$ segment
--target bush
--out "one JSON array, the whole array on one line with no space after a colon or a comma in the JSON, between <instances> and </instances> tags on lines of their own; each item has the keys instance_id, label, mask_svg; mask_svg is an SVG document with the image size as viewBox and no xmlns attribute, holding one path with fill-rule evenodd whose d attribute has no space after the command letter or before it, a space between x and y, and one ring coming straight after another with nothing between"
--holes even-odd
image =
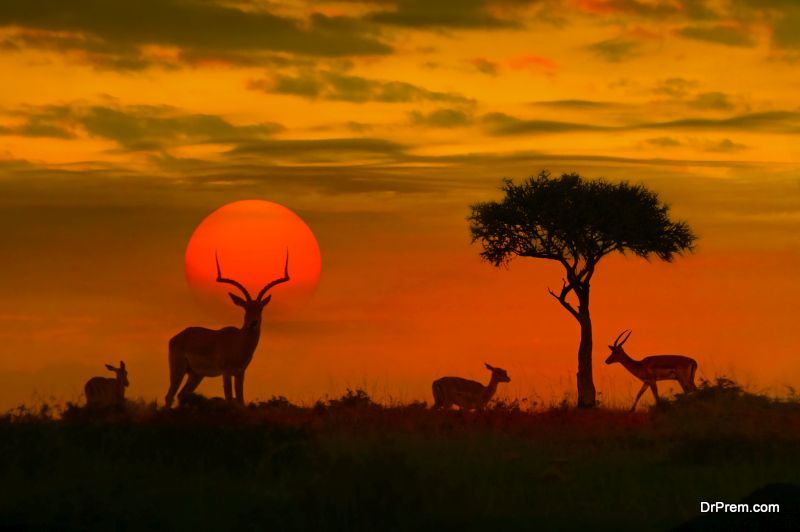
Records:
<instances>
[{"instance_id":1,"label":"bush","mask_svg":"<svg viewBox=\"0 0 800 532\"><path fill-rule=\"evenodd\" d=\"M362 409L366 408L375 409L379 409L382 407L374 402L364 390L359 389L353 390L348 388L345 394L340 397L341 398L328 400L327 407L333 409L341 408L352 409Z\"/></svg>"}]
</instances>

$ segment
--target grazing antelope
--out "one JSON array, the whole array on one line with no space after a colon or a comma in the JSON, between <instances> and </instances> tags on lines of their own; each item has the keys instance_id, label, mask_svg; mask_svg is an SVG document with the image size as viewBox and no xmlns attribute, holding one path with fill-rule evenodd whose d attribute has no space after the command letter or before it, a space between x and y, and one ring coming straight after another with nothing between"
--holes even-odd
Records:
<instances>
[{"instance_id":1,"label":"grazing antelope","mask_svg":"<svg viewBox=\"0 0 800 532\"><path fill-rule=\"evenodd\" d=\"M85 385L84 390L88 407L97 408L114 406L119 407L124 404L124 398L125 388L129 386L128 375L124 361L120 361L120 367L116 369L113 365L106 364L106 368L116 374L116 378L95 377L91 378Z\"/></svg>"},{"instance_id":2,"label":"grazing antelope","mask_svg":"<svg viewBox=\"0 0 800 532\"><path fill-rule=\"evenodd\" d=\"M175 335L169 342L170 386L165 398L166 407L170 407L184 376L188 374L186 382L178 395L179 401L192 394L204 377L223 376L224 393L226 401L232 399L231 380L234 380L236 399L239 403L244 404L243 388L244 384L244 374L252 358L259 341L263 308L270 302L272 296L266 294L272 287L290 280L288 269L289 255L287 250L283 277L274 280L265 285L254 300L242 284L232 279L223 278L218 258L215 253L217 275L216 282L230 284L242 292L244 299L233 293L228 293L234 304L244 309L244 321L241 328L231 326L216 330L199 327L190 327Z\"/></svg>"},{"instance_id":3,"label":"grazing antelope","mask_svg":"<svg viewBox=\"0 0 800 532\"><path fill-rule=\"evenodd\" d=\"M639 400L649 386L658 404L659 400L656 382L660 380L677 380L685 394L696 389L694 378L697 367L697 362L689 357L678 355L661 355L649 356L638 361L633 359L624 351L623 346L633 331L624 331L617 338L613 345L608 346L611 350L611 354L606 360L606 364L611 364L617 362L621 363L628 371L643 382L643 386L639 391L630 412L634 411ZM628 333L623 340L619 341L626 332Z\"/></svg>"},{"instance_id":4,"label":"grazing antelope","mask_svg":"<svg viewBox=\"0 0 800 532\"><path fill-rule=\"evenodd\" d=\"M478 382L457 377L445 377L435 380L432 385L433 394L435 401L432 409L449 408L455 404L464 410L475 409L483 409L496 392L498 384L502 382L509 383L510 379L506 370L485 364L486 368L493 373L487 387Z\"/></svg>"}]
</instances>

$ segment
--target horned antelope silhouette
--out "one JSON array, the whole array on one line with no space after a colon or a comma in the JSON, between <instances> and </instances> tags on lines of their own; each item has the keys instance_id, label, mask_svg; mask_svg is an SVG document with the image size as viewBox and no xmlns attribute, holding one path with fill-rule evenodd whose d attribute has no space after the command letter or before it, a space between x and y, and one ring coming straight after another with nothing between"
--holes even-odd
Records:
<instances>
[{"instance_id":1,"label":"horned antelope silhouette","mask_svg":"<svg viewBox=\"0 0 800 532\"><path fill-rule=\"evenodd\" d=\"M443 377L434 381L432 385L433 394L435 402L432 409L447 408L457 405L463 410L483 409L496 392L499 383L509 383L510 379L505 369L494 367L485 362L485 366L492 374L489 383L485 386L478 382L458 377Z\"/></svg>"},{"instance_id":2,"label":"horned antelope silhouette","mask_svg":"<svg viewBox=\"0 0 800 532\"><path fill-rule=\"evenodd\" d=\"M698 363L694 359L681 355L659 355L649 356L639 360L634 360L624 351L623 346L633 331L625 330L617 337L613 344L608 346L612 352L606 360L606 364L612 364L618 362L632 374L643 382L642 386L637 395L630 411L634 411L639 400L646 390L650 388L657 403L660 401L657 388L657 380L677 380L685 394L696 389L694 378ZM621 337L627 332L623 340Z\"/></svg>"},{"instance_id":3,"label":"horned antelope silhouette","mask_svg":"<svg viewBox=\"0 0 800 532\"><path fill-rule=\"evenodd\" d=\"M200 327L190 327L175 335L169 342L169 356L170 386L165 398L166 407L170 407L184 376L188 374L186 382L178 394L179 401L183 401L190 396L205 377L214 377L222 375L225 399L230 401L232 397L231 381L234 381L236 399L239 403L244 404L244 375L259 342L263 309L270 301L272 296L266 294L273 286L290 281L288 267L289 255L287 249L283 276L267 283L253 299L247 289L239 282L222 276L219 260L215 252L217 275L216 282L229 284L240 290L245 299L229 291L230 297L234 304L244 309L244 322L240 328L231 326L216 330Z\"/></svg>"},{"instance_id":4,"label":"horned antelope silhouette","mask_svg":"<svg viewBox=\"0 0 800 532\"><path fill-rule=\"evenodd\" d=\"M118 407L124 405L124 398L125 388L129 386L128 375L124 361L120 361L120 365L119 369L106 363L106 368L115 373L115 378L98 377L94 377L88 380L85 385L84 391L88 407L94 408L109 407L114 406Z\"/></svg>"}]
</instances>

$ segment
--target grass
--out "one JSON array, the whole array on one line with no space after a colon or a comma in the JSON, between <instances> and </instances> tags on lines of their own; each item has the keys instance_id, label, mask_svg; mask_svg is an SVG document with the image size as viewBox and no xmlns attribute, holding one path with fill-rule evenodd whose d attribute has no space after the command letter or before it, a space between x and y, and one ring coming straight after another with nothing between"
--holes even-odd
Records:
<instances>
[{"instance_id":1,"label":"grass","mask_svg":"<svg viewBox=\"0 0 800 532\"><path fill-rule=\"evenodd\" d=\"M46 406L33 411L21 407L0 418L0 525L48 529L105 530L182 529L261 530L396 530L453 529L570 530L575 529L668 530L697 516L701 501L737 502L760 487L779 482L800 484L800 401L795 395L781 400L747 392L726 378L704 383L693 397L680 396L649 411L632 414L616 410L579 411L564 406L528 412L517 403L496 403L484 412L432 412L422 403L387 406L376 404L362 391L351 391L339 398L302 408L280 397L242 408L199 396L187 407L170 410L135 401L118 411L92 412L70 404L60 412Z\"/></svg>"}]
</instances>

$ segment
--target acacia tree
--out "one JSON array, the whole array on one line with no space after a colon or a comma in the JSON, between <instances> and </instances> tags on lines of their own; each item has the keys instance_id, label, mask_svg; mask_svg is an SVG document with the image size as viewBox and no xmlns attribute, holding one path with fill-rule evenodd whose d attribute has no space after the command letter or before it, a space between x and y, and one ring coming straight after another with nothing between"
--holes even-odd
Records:
<instances>
[{"instance_id":1,"label":"acacia tree","mask_svg":"<svg viewBox=\"0 0 800 532\"><path fill-rule=\"evenodd\" d=\"M692 250L696 237L685 222L672 222L669 217L669 207L660 201L656 193L643 186L625 182L613 183L603 180L588 180L574 173L552 179L546 170L518 185L507 178L500 189L506 194L502 201L477 203L471 206L470 225L473 243L478 242L483 246L481 257L495 266L506 265L515 256L558 261L564 268L566 274L559 292L547 290L578 322L581 334L578 352L578 406L587 408L596 406L596 394L592 373L592 328L590 312L590 284L599 262L606 255L617 252L629 253L646 258L653 256L668 262L677 254Z\"/></svg>"}]
</instances>

